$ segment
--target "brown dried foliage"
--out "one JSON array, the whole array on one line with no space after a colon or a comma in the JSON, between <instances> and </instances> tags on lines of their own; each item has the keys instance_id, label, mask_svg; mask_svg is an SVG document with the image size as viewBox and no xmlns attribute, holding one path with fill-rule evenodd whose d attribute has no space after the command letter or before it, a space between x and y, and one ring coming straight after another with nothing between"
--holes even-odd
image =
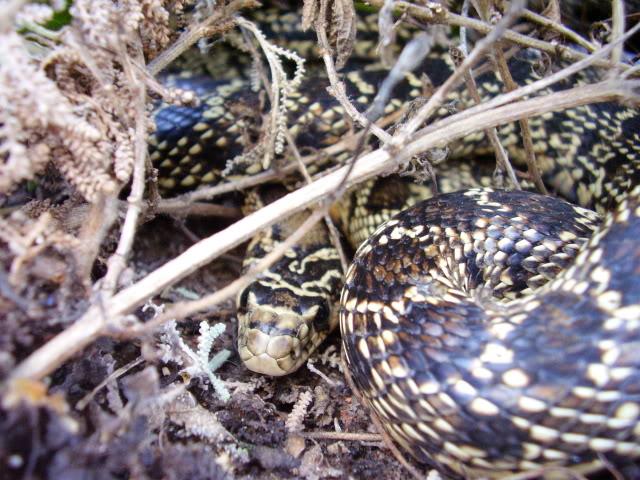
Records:
<instances>
[{"instance_id":1,"label":"brown dried foliage","mask_svg":"<svg viewBox=\"0 0 640 480\"><path fill-rule=\"evenodd\" d=\"M116 4L109 0L77 0L71 6L72 24L58 32L49 32L39 25L50 19L53 9L44 5L28 5L18 12L14 23L28 27L36 26L35 33L50 33L49 39L36 36L37 43L19 35L13 27L0 32L0 137L0 193L8 193L24 180L34 178L49 162L53 162L62 174L88 201L93 202L101 195L115 192L130 179L134 161L133 148L134 141L135 109L130 107L142 85L132 77L131 71L143 67L145 60L153 59L170 41L169 10L180 11L185 1L127 0ZM153 130L153 123L148 119L147 131Z\"/></svg>"},{"instance_id":2,"label":"brown dried foliage","mask_svg":"<svg viewBox=\"0 0 640 480\"><path fill-rule=\"evenodd\" d=\"M357 17L352 0L305 0L303 10L303 27L305 30L320 21L325 26L329 42L335 56L336 69L340 70L345 65L354 48L356 39L356 27ZM320 18L322 12L326 12L324 18Z\"/></svg>"}]
</instances>

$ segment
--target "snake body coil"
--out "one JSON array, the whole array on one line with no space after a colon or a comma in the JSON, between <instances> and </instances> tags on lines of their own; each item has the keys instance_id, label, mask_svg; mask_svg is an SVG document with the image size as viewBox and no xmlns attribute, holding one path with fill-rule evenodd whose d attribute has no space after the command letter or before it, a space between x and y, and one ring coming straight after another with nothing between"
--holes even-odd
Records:
<instances>
[{"instance_id":1,"label":"snake body coil","mask_svg":"<svg viewBox=\"0 0 640 480\"><path fill-rule=\"evenodd\" d=\"M354 380L392 437L415 456L443 470L468 476L499 477L511 472L561 465L588 472L601 466L597 455L640 456L639 438L640 341L640 246L635 239L640 235L640 191L638 187L597 230L585 248L579 249L594 226L594 217L557 200L532 194L489 190L471 190L418 204L385 223L361 246L347 274L342 296L341 324L343 343ZM552 276L580 251L573 265L534 294L501 305L487 297L483 285L502 292L513 287L536 286L544 276Z\"/></svg>"}]
</instances>

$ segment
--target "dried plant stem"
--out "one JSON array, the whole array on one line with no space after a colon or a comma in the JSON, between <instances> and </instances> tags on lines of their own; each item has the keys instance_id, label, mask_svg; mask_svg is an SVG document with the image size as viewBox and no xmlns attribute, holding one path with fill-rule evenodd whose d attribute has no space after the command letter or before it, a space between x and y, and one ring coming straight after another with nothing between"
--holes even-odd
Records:
<instances>
[{"instance_id":1,"label":"dried plant stem","mask_svg":"<svg viewBox=\"0 0 640 480\"><path fill-rule=\"evenodd\" d=\"M295 160L298 170L307 184L312 183L312 179L306 167L306 165L298 149L294 138L289 129L285 129L284 134L287 144L287 148ZM343 271L346 272L348 267L348 260L341 243L339 233L334 223L329 215L325 213L324 220L329 231L333 244L338 251ZM246 43L255 59L255 63L258 68L258 73L263 84L266 90L273 109L273 92L272 87L264 69L259 61L259 54L255 45L247 39Z\"/></svg>"},{"instance_id":2,"label":"dried plant stem","mask_svg":"<svg viewBox=\"0 0 640 480\"><path fill-rule=\"evenodd\" d=\"M159 204L155 211L157 213L180 216L210 216L230 218L242 217L242 212L240 208L208 203L198 202L188 203L173 203L162 201Z\"/></svg>"},{"instance_id":3,"label":"dried plant stem","mask_svg":"<svg viewBox=\"0 0 640 480\"><path fill-rule=\"evenodd\" d=\"M220 9L204 20L196 24L190 26L171 46L166 49L147 66L147 71L151 76L155 76L200 39L209 36L216 34L221 34L234 28L237 23L233 20L229 20L232 14L244 8L254 8L260 5L254 0L233 0L232 2Z\"/></svg>"},{"instance_id":4,"label":"dried plant stem","mask_svg":"<svg viewBox=\"0 0 640 480\"><path fill-rule=\"evenodd\" d=\"M621 79L622 78L626 79L634 76L640 73L640 64L639 64L628 70L621 75Z\"/></svg>"},{"instance_id":5,"label":"dried plant stem","mask_svg":"<svg viewBox=\"0 0 640 480\"><path fill-rule=\"evenodd\" d=\"M241 191L264 183L282 178L282 176L292 172L298 167L297 163L293 162L279 168L278 170L272 169L231 182L209 187L205 187L171 199L162 200L159 205L165 208L178 208L178 206L185 208L194 201L205 200L209 200L217 196L235 191ZM337 155L351 148L357 142L357 135L350 135L345 137L339 142L329 147L323 149L318 153L302 157L302 162L306 165L313 163L317 165L319 160L319 155L328 156Z\"/></svg>"},{"instance_id":6,"label":"dried plant stem","mask_svg":"<svg viewBox=\"0 0 640 480\"><path fill-rule=\"evenodd\" d=\"M221 195L232 192L245 190L252 187L278 179L282 174L286 174L291 172L298 167L294 164L289 164L277 171L270 169L255 175L249 176L230 182L208 187L203 187L191 192L168 199L161 199L157 208L171 209L186 208L194 202L210 200Z\"/></svg>"},{"instance_id":7,"label":"dried plant stem","mask_svg":"<svg viewBox=\"0 0 640 480\"><path fill-rule=\"evenodd\" d=\"M138 357L138 358L121 367L114 371L101 382L90 392L77 402L75 406L76 410L83 410L92 401L96 394L110 382L120 377L130 370L144 361L144 357Z\"/></svg>"},{"instance_id":8,"label":"dried plant stem","mask_svg":"<svg viewBox=\"0 0 640 480\"><path fill-rule=\"evenodd\" d=\"M460 27L460 42L459 47L465 57L468 55L467 42L467 31L466 27ZM461 9L461 16L467 17L469 13L471 2L470 0L464 0Z\"/></svg>"},{"instance_id":9,"label":"dried plant stem","mask_svg":"<svg viewBox=\"0 0 640 480\"><path fill-rule=\"evenodd\" d=\"M332 242L338 252L343 272L346 272L349 264L346 253L343 248L338 230L336 226L328 213L324 215L324 220L332 240ZM313 181L308 171L300 153L290 132L287 130L285 133L289 150L293 155L298 169L305 179L305 183L309 184Z\"/></svg>"},{"instance_id":10,"label":"dried plant stem","mask_svg":"<svg viewBox=\"0 0 640 480\"><path fill-rule=\"evenodd\" d=\"M526 161L530 175L531 175L538 189L542 193L547 193L546 189L542 181L541 174L536 161L529 122L527 118L522 118L519 122L521 129L521 133L526 154ZM490 58L493 65L496 66L507 92L515 90L519 87L514 81L508 67L506 58L501 45L504 42L498 41L491 45L493 54ZM504 165L508 165L508 160L500 155L505 152L499 142L496 129L491 129L488 137L498 157ZM524 4L520 4L516 13L516 5L514 5L510 11L496 27L492 34L502 30L504 31L515 18L513 16L524 8ZM481 17L488 22L493 5L486 1L481 1ZM476 103L480 103L476 88ZM511 174L515 175L511 168ZM467 78L467 83L469 86L469 81Z\"/></svg>"},{"instance_id":11,"label":"dried plant stem","mask_svg":"<svg viewBox=\"0 0 640 480\"><path fill-rule=\"evenodd\" d=\"M468 125L466 120L478 120L483 119L484 124L476 124L476 130L480 128L489 128L532 116L541 115L546 112L559 111L578 106L594 103L624 101L635 96L634 89L640 85L640 80L621 81L617 80L609 80L590 85L585 85L518 102L505 105L502 97L510 98L509 95L514 95L517 99L527 87L522 87L509 94L505 94L495 98L495 102L490 101L439 121L428 127L417 132L410 143L404 149L403 153L413 155L428 148L446 145L455 139L465 137ZM489 103L493 103L494 108L488 108ZM491 118L489 112L499 118ZM502 106L495 107L496 103Z\"/></svg>"},{"instance_id":12,"label":"dried plant stem","mask_svg":"<svg viewBox=\"0 0 640 480\"><path fill-rule=\"evenodd\" d=\"M170 210L187 209L194 202L201 200L209 200L223 194L243 190L278 179L292 172L298 167L297 163L292 162L276 170L272 169L234 181L210 187L206 187L169 199L162 199L158 205L158 209ZM359 134L345 135L342 140L311 155L303 156L301 160L305 165L312 164L319 165L319 157L327 157L336 156L348 150L353 150L358 141ZM380 126L386 126L396 121L396 116L390 116L380 121ZM324 176L324 172L319 175Z\"/></svg>"},{"instance_id":13,"label":"dried plant stem","mask_svg":"<svg viewBox=\"0 0 640 480\"><path fill-rule=\"evenodd\" d=\"M624 2L621 0L611 0L612 12L612 30L611 34L613 39L619 39L624 34L625 26L625 21ZM611 55L611 59L614 65L620 64L623 56L623 44L618 42ZM614 67L611 72L612 76L618 71Z\"/></svg>"},{"instance_id":14,"label":"dried plant stem","mask_svg":"<svg viewBox=\"0 0 640 480\"><path fill-rule=\"evenodd\" d=\"M324 439L338 441L348 441L371 442L379 442L383 441L382 436L376 433L361 433L339 432L328 432L319 431L315 432L297 432L296 435L303 438L314 439Z\"/></svg>"},{"instance_id":15,"label":"dried plant stem","mask_svg":"<svg viewBox=\"0 0 640 480\"><path fill-rule=\"evenodd\" d=\"M117 217L119 209L119 203L116 195L100 195L96 201L90 205L90 209L85 222L82 223L79 235L79 246L76 250L76 258L78 262L78 271L81 278L86 279L87 283L87 288L91 288L89 282L91 270L105 236Z\"/></svg>"},{"instance_id":16,"label":"dried plant stem","mask_svg":"<svg viewBox=\"0 0 640 480\"><path fill-rule=\"evenodd\" d=\"M603 453L598 453L598 458L604 467L611 475L615 480L625 480L625 475L614 465L611 462Z\"/></svg>"},{"instance_id":17,"label":"dried plant stem","mask_svg":"<svg viewBox=\"0 0 640 480\"><path fill-rule=\"evenodd\" d=\"M560 57L567 60L574 61L578 61L584 59L586 55L568 47L535 39L531 37L517 33L511 30L506 30L503 35L503 39L520 45L524 47L531 47L545 52L551 55ZM482 21L458 15L449 12L444 22L448 25L453 26L464 27L473 29L481 33L488 34L495 28ZM402 13L406 12L417 19L430 23L434 20L430 14L421 7L404 1L399 1L394 4L398 11ZM594 65L605 68L611 68L611 62L607 60L599 60L594 62ZM369 0L368 2L372 7L381 8L385 0ZM630 65L620 63L616 65L621 69L624 70L630 69Z\"/></svg>"},{"instance_id":18,"label":"dried plant stem","mask_svg":"<svg viewBox=\"0 0 640 480\"><path fill-rule=\"evenodd\" d=\"M320 370L316 368L314 364L314 360L310 358L307 362L306 365L309 371L317 375L323 379L330 387L335 388L342 384L340 382L336 382L332 380Z\"/></svg>"},{"instance_id":19,"label":"dried plant stem","mask_svg":"<svg viewBox=\"0 0 640 480\"><path fill-rule=\"evenodd\" d=\"M461 84L465 76L480 60L489 50L494 43L499 40L509 26L517 17L524 4L523 0L515 3L509 13L505 16L494 30L486 37L477 43L474 49L464 60L454 73L447 78L447 79L418 111L412 119L400 129L398 133L392 141L392 144L396 147L406 142L409 136L414 132L445 102L447 97L451 91Z\"/></svg>"},{"instance_id":20,"label":"dried plant stem","mask_svg":"<svg viewBox=\"0 0 640 480\"><path fill-rule=\"evenodd\" d=\"M603 57L609 53L618 43L624 41L640 30L640 23L632 28L619 39L579 61L570 65L554 74L543 78L528 85L523 86L512 92L500 95L479 105L468 109L453 116L447 117L416 132L413 137L421 135L449 125L453 122L458 122L463 118L473 116L482 111L486 111L533 94L568 77L581 70L596 63L598 59ZM627 79L626 75L622 74L622 78Z\"/></svg>"},{"instance_id":21,"label":"dried plant stem","mask_svg":"<svg viewBox=\"0 0 640 480\"><path fill-rule=\"evenodd\" d=\"M331 48L329 44L326 32L326 2L322 2L321 7L321 11L318 17L320 20L316 21L315 28L321 49L323 59L331 87L328 92L334 96L350 117L363 126L368 125L369 131L384 143L390 142L391 137L388 133L375 124L369 122L367 118L355 108L346 95L346 90L344 84L339 80L331 53Z\"/></svg>"},{"instance_id":22,"label":"dried plant stem","mask_svg":"<svg viewBox=\"0 0 640 480\"><path fill-rule=\"evenodd\" d=\"M126 266L129 255L135 239L139 219L143 208L142 204L144 195L147 151L146 110L146 91L144 79L138 78L140 74L134 69L131 63L124 61L123 66L129 81L130 88L136 92L134 97L135 121L134 162L131 191L127 199L128 207L117 248L113 255L109 259L107 272L102 282L102 291L108 295L112 295L116 290L120 275ZM142 45L137 41L136 61L143 62ZM123 51L121 56L124 60L129 57Z\"/></svg>"},{"instance_id":23,"label":"dried plant stem","mask_svg":"<svg viewBox=\"0 0 640 480\"><path fill-rule=\"evenodd\" d=\"M98 305L94 304L72 325L34 352L11 372L11 378L24 377L39 379L46 375L89 344L99 336L114 333L122 333L120 319L149 298L193 272L270 225L331 195L342 181L349 166L344 166L268 205L259 211L240 220L226 229L199 242L180 255L154 271L141 280ZM486 129L523 118L591 103L628 99L640 85L638 80L619 81L615 80L575 88L490 109L482 105L483 109L472 116L468 113L471 109L452 116L431 126L429 131L416 135L398 155L403 158L408 158L430 148L446 145L475 131ZM397 157L382 148L362 156L355 164L348 185L367 180L382 172L397 167ZM507 94L517 98L526 87Z\"/></svg>"},{"instance_id":24,"label":"dried plant stem","mask_svg":"<svg viewBox=\"0 0 640 480\"><path fill-rule=\"evenodd\" d=\"M544 27L555 31L563 35L566 39L570 40L583 47L592 54L597 48L577 33L561 24L553 20L526 9L522 13L523 18L533 23L536 23Z\"/></svg>"},{"instance_id":25,"label":"dried plant stem","mask_svg":"<svg viewBox=\"0 0 640 480\"><path fill-rule=\"evenodd\" d=\"M548 193L542 180L542 176L536 159L529 120L526 117L519 120L523 143L526 155L526 161L529 173L539 192L544 194ZM503 51L499 44L494 47L494 54L492 60L496 65L504 84L506 91L509 92L516 90L518 87L511 74Z\"/></svg>"},{"instance_id":26,"label":"dried plant stem","mask_svg":"<svg viewBox=\"0 0 640 480\"><path fill-rule=\"evenodd\" d=\"M514 189L520 190L521 188L514 170L509 160L506 152L500 142L496 127L485 130L486 135L490 142L496 156L497 164L500 168L507 172L510 182ZM470 72L467 72L465 76L465 81L467 88L469 91L476 104L480 104L481 100L474 77L472 76Z\"/></svg>"}]
</instances>

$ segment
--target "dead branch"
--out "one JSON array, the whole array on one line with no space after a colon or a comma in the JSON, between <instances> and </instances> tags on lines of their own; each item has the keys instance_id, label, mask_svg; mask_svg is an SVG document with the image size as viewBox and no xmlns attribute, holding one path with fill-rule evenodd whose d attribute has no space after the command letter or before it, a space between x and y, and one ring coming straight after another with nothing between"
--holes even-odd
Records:
<instances>
[{"instance_id":1,"label":"dead branch","mask_svg":"<svg viewBox=\"0 0 640 480\"><path fill-rule=\"evenodd\" d=\"M541 172L536 159L533 143L532 135L529 121L526 117L519 120L523 143L526 154L526 161L529 173L539 192L544 194L548 193L542 179ZM497 67L507 92L517 90L517 85L512 76L508 67L504 53L501 47L498 45L493 48L494 54L492 60Z\"/></svg>"},{"instance_id":2,"label":"dead branch","mask_svg":"<svg viewBox=\"0 0 640 480\"><path fill-rule=\"evenodd\" d=\"M143 208L142 204L145 190L147 146L146 111L146 91L141 73L135 70L130 62L123 60L124 69L129 79L130 88L135 91L134 97L135 123L134 164L131 192L127 199L129 206L122 229L117 249L107 262L108 268L102 283L102 290L107 295L112 295L116 290L120 275L126 267L128 258L133 245L141 212ZM136 62L144 62L141 43L138 39L136 43ZM122 48L121 57L127 59L128 55Z\"/></svg>"},{"instance_id":3,"label":"dead branch","mask_svg":"<svg viewBox=\"0 0 640 480\"><path fill-rule=\"evenodd\" d=\"M200 22L190 26L174 43L151 62L147 67L147 71L152 77L156 75L160 72L189 48L202 38L210 36L222 34L235 27L235 20L229 20L232 14L244 8L255 8L260 4L253 0L233 0L231 3L215 11L213 15Z\"/></svg>"},{"instance_id":4,"label":"dead branch","mask_svg":"<svg viewBox=\"0 0 640 480\"><path fill-rule=\"evenodd\" d=\"M438 89L431 97L426 104L421 107L412 119L400 129L398 133L392 141L393 146L397 146L405 142L408 137L414 132L444 103L447 96L452 90L461 84L467 72L471 70L489 50L494 43L505 33L509 25L516 19L525 3L521 1L516 3L510 11L489 35L480 41L451 76Z\"/></svg>"},{"instance_id":5,"label":"dead branch","mask_svg":"<svg viewBox=\"0 0 640 480\"><path fill-rule=\"evenodd\" d=\"M611 0L612 10L612 38L615 40L623 36L625 28L625 9L623 0ZM611 55L611 59L615 66L616 65L620 64L623 56L623 44L618 42ZM613 68L611 73L616 72L617 68Z\"/></svg>"},{"instance_id":6,"label":"dead branch","mask_svg":"<svg viewBox=\"0 0 640 480\"><path fill-rule=\"evenodd\" d=\"M503 146L501 145L496 128L484 130L490 142L495 155L497 163L497 167L507 172L507 174L514 189L521 190L520 186L514 170L509 160L506 152ZM466 86L469 91L471 96L476 104L480 104L481 100L475 80L473 76L470 72L467 72L464 78Z\"/></svg>"},{"instance_id":7,"label":"dead branch","mask_svg":"<svg viewBox=\"0 0 640 480\"><path fill-rule=\"evenodd\" d=\"M305 438L318 440L322 439L338 441L347 441L370 442L382 442L382 437L380 434L372 433L331 432L319 431L315 432L296 432L296 435Z\"/></svg>"},{"instance_id":8,"label":"dead branch","mask_svg":"<svg viewBox=\"0 0 640 480\"><path fill-rule=\"evenodd\" d=\"M530 47L570 61L579 61L584 59L587 55L565 46L543 41L517 33L511 30L506 30L502 39L515 43L524 47ZM443 23L447 25L453 26L470 28L486 35L490 34L494 27L482 21L451 13L449 13ZM423 11L422 7L403 1L399 1L395 3L396 9L402 13L406 12L417 19L424 21L428 23L433 23L434 17L427 12ZM604 60L597 60L592 63L596 66L606 68L611 68L611 62ZM377 8L381 8L385 0L371 0L367 3ZM620 63L616 66L622 70L628 70L632 66Z\"/></svg>"},{"instance_id":9,"label":"dead branch","mask_svg":"<svg viewBox=\"0 0 640 480\"><path fill-rule=\"evenodd\" d=\"M161 201L156 210L157 213L179 216L209 216L214 217L237 218L243 215L240 208L201 202L182 203L165 201Z\"/></svg>"},{"instance_id":10,"label":"dead branch","mask_svg":"<svg viewBox=\"0 0 640 480\"><path fill-rule=\"evenodd\" d=\"M321 11L315 23L315 28L320 46L324 63L331 87L329 93L334 96L349 116L361 125L368 125L369 131L386 144L391 138L389 134L376 125L368 121L366 117L353 106L346 94L346 89L343 83L339 80L331 53L331 49L326 32L327 27L326 22L326 1L321 2Z\"/></svg>"},{"instance_id":11,"label":"dead branch","mask_svg":"<svg viewBox=\"0 0 640 480\"><path fill-rule=\"evenodd\" d=\"M570 40L583 47L589 52L592 53L598 48L589 42L580 35L560 23L531 11L532 10L525 9L522 14L523 18L533 23L536 23L544 27L555 31L563 35L566 39Z\"/></svg>"},{"instance_id":12,"label":"dead branch","mask_svg":"<svg viewBox=\"0 0 640 480\"><path fill-rule=\"evenodd\" d=\"M438 127L448 125L453 117L462 118L475 115L479 112L494 108L500 105L504 105L534 93L562 80L596 63L598 59L606 55L620 42L625 40L640 30L640 24L634 27L627 32L619 39L579 61L570 65L554 74L527 85L523 86L512 92L500 95L477 106L469 108L455 116L448 117L441 120L432 125L427 126L417 131L415 135L419 135L429 132ZM622 79L628 79L626 75L622 74Z\"/></svg>"}]
</instances>

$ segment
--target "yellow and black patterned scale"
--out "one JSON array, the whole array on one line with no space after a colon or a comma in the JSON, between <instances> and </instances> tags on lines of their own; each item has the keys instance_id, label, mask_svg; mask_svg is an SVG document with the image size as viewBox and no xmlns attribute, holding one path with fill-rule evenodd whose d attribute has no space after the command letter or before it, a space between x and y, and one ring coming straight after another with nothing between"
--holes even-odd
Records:
<instances>
[{"instance_id":1,"label":"yellow and black patterned scale","mask_svg":"<svg viewBox=\"0 0 640 480\"><path fill-rule=\"evenodd\" d=\"M481 188L445 195L416 204L430 193L403 176L378 179L353 190L332 212L355 249L372 230L376 233L360 247L346 277L340 308L334 306L342 284L337 253L321 226L239 296L239 354L249 369L277 376L296 370L338 322L339 313L345 351L354 380L391 436L415 457L451 475L496 477L552 464L589 472L602 466L601 454L611 462L640 456L640 249L636 240L640 234L640 118L636 110L609 103L576 108L531 119L534 143L547 188L568 200L606 215L601 225L596 214L546 196ZM234 177L238 170L226 162L254 147L262 132L258 113L268 108L243 80L184 79L182 86L196 88L203 101L199 108L161 106L156 115L158 129L150 154L160 172L159 183L166 191L184 190ZM288 125L299 147L321 148L340 139L350 128L342 110L326 92L326 79L307 79L288 99ZM443 83L454 68L446 50L434 49L418 70L399 86L385 113L394 113L424 92L418 75L425 73L435 87ZM386 71L359 67L343 74L348 93L358 110L366 111ZM437 173L441 192L488 184L490 175L472 175L476 168L466 161L457 166L451 160ZM301 214L291 222L278 225L252 242L246 264L251 266L305 218ZM525 50L510 60L511 73L521 85L539 78L538 53ZM516 163L524 158L517 125L500 127L500 139ZM480 133L451 146L453 155L480 154L487 151ZM502 83L492 72L477 78L482 98L499 95ZM603 72L590 71L554 87L556 91L595 79ZM465 91L451 95L459 110L471 104ZM262 186L253 204L278 194ZM265 167L258 162L245 167L247 175ZM398 215L376 230L378 224L402 210Z\"/></svg>"},{"instance_id":2,"label":"yellow and black patterned scale","mask_svg":"<svg viewBox=\"0 0 640 480\"><path fill-rule=\"evenodd\" d=\"M595 218L561 201L537 194L482 189L446 194L404 211L384 225L360 248L347 275L341 301L341 326L344 346L354 381L376 411L388 433L414 456L442 470L470 477L499 477L512 472L562 465L586 472L602 467L598 453L615 462L640 455L639 414L640 376L638 348L640 340L640 256L640 191L637 187L582 248L585 237L593 227ZM536 287L569 263L580 252L571 267L531 295L502 304L489 297L494 285L507 290L513 285Z\"/></svg>"}]
</instances>

